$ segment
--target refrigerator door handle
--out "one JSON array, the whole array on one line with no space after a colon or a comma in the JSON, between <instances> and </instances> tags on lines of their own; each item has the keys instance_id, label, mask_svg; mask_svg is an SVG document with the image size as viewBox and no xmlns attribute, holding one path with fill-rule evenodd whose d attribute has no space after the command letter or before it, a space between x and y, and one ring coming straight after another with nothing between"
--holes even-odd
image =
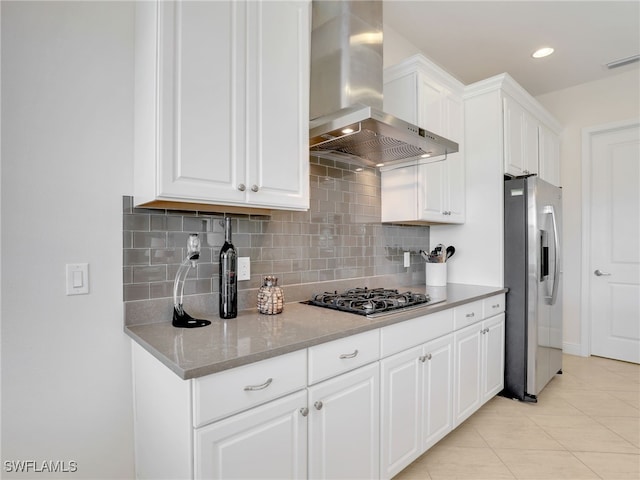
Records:
<instances>
[{"instance_id":1,"label":"refrigerator door handle","mask_svg":"<svg viewBox=\"0 0 640 480\"><path fill-rule=\"evenodd\" d=\"M554 246L554 264L553 283L551 295L550 297L546 297L549 305L554 305L557 299L557 295L559 283L559 265L560 261L559 240L559 235L557 226L556 215L553 205L548 205L544 207L543 213L550 214L552 222Z\"/></svg>"}]
</instances>

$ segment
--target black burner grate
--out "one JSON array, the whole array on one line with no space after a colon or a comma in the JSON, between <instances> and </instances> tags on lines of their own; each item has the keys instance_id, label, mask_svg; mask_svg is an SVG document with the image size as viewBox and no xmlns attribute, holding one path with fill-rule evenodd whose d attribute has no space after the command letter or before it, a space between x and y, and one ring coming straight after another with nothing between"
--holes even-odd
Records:
<instances>
[{"instance_id":1,"label":"black burner grate","mask_svg":"<svg viewBox=\"0 0 640 480\"><path fill-rule=\"evenodd\" d=\"M395 289L387 289L381 288L369 289L365 287L351 289L341 292L327 292L316 294L306 303L327 308L363 315L367 315L388 312L430 302L430 298L427 294L415 293L408 291L402 293Z\"/></svg>"}]
</instances>

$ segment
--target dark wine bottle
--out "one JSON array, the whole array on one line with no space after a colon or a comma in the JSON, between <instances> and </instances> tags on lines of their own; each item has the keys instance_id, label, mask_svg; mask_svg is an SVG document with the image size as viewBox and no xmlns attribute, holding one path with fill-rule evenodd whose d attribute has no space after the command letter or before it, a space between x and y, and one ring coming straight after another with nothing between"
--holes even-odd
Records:
<instances>
[{"instance_id":1,"label":"dark wine bottle","mask_svg":"<svg viewBox=\"0 0 640 480\"><path fill-rule=\"evenodd\" d=\"M219 260L220 267L219 296L219 314L220 318L227 319L235 318L237 314L237 252L232 243L231 221L230 217L225 217L225 241L220 251Z\"/></svg>"}]
</instances>

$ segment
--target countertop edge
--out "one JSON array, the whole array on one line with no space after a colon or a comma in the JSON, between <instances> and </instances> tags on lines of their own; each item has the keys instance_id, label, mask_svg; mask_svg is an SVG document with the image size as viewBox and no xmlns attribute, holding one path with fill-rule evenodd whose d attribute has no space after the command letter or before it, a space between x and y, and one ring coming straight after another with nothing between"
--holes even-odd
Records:
<instances>
[{"instance_id":1,"label":"countertop edge","mask_svg":"<svg viewBox=\"0 0 640 480\"><path fill-rule=\"evenodd\" d=\"M133 340L176 374L183 380L188 380L197 378L257 362L342 338L391 325L452 308L503 293L507 292L509 288L501 287L479 286L469 286L487 288L487 292L451 301L446 300L427 307L423 310L416 310L401 312L385 317L381 317L369 323L322 335L289 344L236 357L186 369L176 363L142 336L137 333L132 329L139 326L124 326L124 332Z\"/></svg>"}]
</instances>

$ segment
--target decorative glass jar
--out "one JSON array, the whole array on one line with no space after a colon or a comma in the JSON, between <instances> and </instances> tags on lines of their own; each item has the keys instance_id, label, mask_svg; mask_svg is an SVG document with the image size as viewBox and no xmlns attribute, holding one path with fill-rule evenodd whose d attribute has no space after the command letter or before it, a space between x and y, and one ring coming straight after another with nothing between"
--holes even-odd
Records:
<instances>
[{"instance_id":1,"label":"decorative glass jar","mask_svg":"<svg viewBox=\"0 0 640 480\"><path fill-rule=\"evenodd\" d=\"M282 288L277 285L278 278L271 276L264 277L263 285L259 288L258 295L258 309L259 313L272 315L281 313L283 311L284 301L284 293Z\"/></svg>"}]
</instances>

